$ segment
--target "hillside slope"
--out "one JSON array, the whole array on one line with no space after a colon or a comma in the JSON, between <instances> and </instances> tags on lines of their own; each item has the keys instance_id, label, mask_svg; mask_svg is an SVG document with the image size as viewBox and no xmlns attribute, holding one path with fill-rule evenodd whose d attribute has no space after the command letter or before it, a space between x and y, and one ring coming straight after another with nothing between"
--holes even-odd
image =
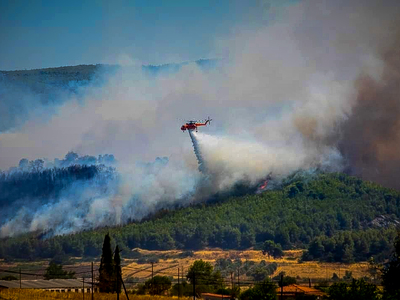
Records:
<instances>
[{"instance_id":1,"label":"hillside slope","mask_svg":"<svg viewBox=\"0 0 400 300\"><path fill-rule=\"evenodd\" d=\"M269 191L259 194L227 199L219 203L199 204L171 211L162 211L147 220L115 228L105 228L42 240L30 235L4 239L0 242L0 258L49 258L62 254L70 256L96 256L100 254L104 234L109 232L119 246L124 249L124 257L129 256L129 249L138 247L151 250L184 249L200 249L206 247L220 247L226 249L242 249L258 246L266 240L273 240L285 249L303 248L310 246L309 252L305 258L347 262L365 260L372 256L382 259L388 257L396 234L396 228L400 215L400 193L360 179L341 174L321 174L311 179L307 177L293 178L278 190Z\"/></svg>"}]
</instances>

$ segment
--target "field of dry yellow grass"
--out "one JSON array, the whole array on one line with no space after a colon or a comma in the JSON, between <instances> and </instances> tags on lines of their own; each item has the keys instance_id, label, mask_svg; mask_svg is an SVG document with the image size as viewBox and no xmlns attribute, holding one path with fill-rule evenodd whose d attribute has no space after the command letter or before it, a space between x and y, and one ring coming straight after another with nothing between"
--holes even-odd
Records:
<instances>
[{"instance_id":1,"label":"field of dry yellow grass","mask_svg":"<svg viewBox=\"0 0 400 300\"><path fill-rule=\"evenodd\" d=\"M282 259L275 259L262 254L262 251L256 250L245 250L241 251L233 250L228 251L219 249L208 249L199 251L195 251L189 256L185 257L183 251L179 250L163 251L151 251L140 249L133 249L137 257L158 258L158 262L153 265L154 275L163 275L173 277L175 283L178 277L178 267L181 279L187 274L188 269L193 262L200 259L209 262L214 265L217 259L221 258L235 260L239 259L243 262L248 261L253 261L257 263L263 260L277 263L278 267L271 277L275 276L282 272L289 276L297 277L299 283L306 283L310 278L313 284L323 280L330 280L334 272L340 277L344 276L346 271L351 271L354 278L360 278L368 275L368 263L364 262L351 264L337 263L322 263L314 261L306 262L298 262L303 252L302 250L295 250L285 251ZM138 259L124 259L122 263L122 274L125 282L128 289L133 289L137 283L145 281L151 277L151 273L152 267L150 263L138 263ZM22 276L22 280L35 279L42 279L48 265L48 261L21 263L23 262L7 263L3 261L0 264L0 269L4 269L16 271L20 269L27 274ZM91 279L91 262L81 261L77 258L75 262L68 265L62 266L69 271L74 271L81 276ZM94 263L94 276L98 276L99 261ZM240 279L243 281L253 279L245 277L245 274L240 274ZM12 299L12 292L7 298L0 293L0 296L7 299ZM57 297L68 297L59 294ZM9 275L7 272L0 275ZM56 299L65 299L63 298L53 298ZM145 298L135 298L138 299L147 299ZM48 299L54 299L49 296ZM75 297L75 294L70 297Z\"/></svg>"},{"instance_id":2,"label":"field of dry yellow grass","mask_svg":"<svg viewBox=\"0 0 400 300\"><path fill-rule=\"evenodd\" d=\"M162 257L167 257L164 259L159 259L158 263L154 264L154 274L166 275L177 278L178 272L178 267L186 273L188 268L195 260L202 259L213 264L220 258L239 259L243 262L247 260L257 262L264 260L267 262L277 262L278 268L273 275L274 276L283 271L287 275L296 277L316 279L320 280L332 278L333 273L336 273L339 277L343 277L346 271L351 271L354 278L359 278L367 275L368 264L365 262L351 264L337 263L322 263L313 261L300 263L299 260L302 254L302 250L295 250L285 251L285 256L281 259L275 259L262 254L262 251L254 250L250 250L238 251L234 250L228 251L218 249L214 249L195 251L192 256L184 258L178 258L182 251L177 250L169 251L152 251L137 249L134 250L144 255ZM127 265L123 268L123 278L133 277L140 278L145 278L151 276L151 264L139 264L133 260L126 260Z\"/></svg>"},{"instance_id":3,"label":"field of dry yellow grass","mask_svg":"<svg viewBox=\"0 0 400 300\"><path fill-rule=\"evenodd\" d=\"M0 290L0 299L15 300L31 300L62 299L73 299L80 300L84 299L91 300L91 294L73 293L74 292L65 293L61 293L45 291L31 289L23 289L20 291L17 289L6 289L4 290ZM140 295L136 295L128 294L130 300L167 300L178 299L177 297L159 296ZM117 299L117 294L94 293L94 300L113 300ZM128 300L124 294L120 294L120 300ZM187 300L190 298L183 297L179 298L183 300Z\"/></svg>"},{"instance_id":4,"label":"field of dry yellow grass","mask_svg":"<svg viewBox=\"0 0 400 300\"><path fill-rule=\"evenodd\" d=\"M20 270L23 272L22 280L28 280L43 279L43 275L44 275L49 264L49 260L45 260L32 262L27 261L25 262L6 262L0 260L0 269L12 271L18 273L12 274L4 272L0 272L0 277L8 275L13 275L19 277L18 271ZM76 262L72 262L68 264L63 265L64 270L71 271L78 273L82 276L89 277L91 276L91 262L82 262L81 259L83 258L77 258ZM96 275L99 267L99 262L94 262L94 269Z\"/></svg>"}]
</instances>

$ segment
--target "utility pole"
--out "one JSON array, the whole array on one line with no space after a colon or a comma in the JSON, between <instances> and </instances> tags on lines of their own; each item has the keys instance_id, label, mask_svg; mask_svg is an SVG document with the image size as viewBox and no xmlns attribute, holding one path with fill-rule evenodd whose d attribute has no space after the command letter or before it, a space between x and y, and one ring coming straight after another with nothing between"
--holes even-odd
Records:
<instances>
[{"instance_id":1,"label":"utility pole","mask_svg":"<svg viewBox=\"0 0 400 300\"><path fill-rule=\"evenodd\" d=\"M116 280L117 284L117 300L119 300L119 287L118 289L119 283L119 277L117 274L117 282Z\"/></svg>"},{"instance_id":2,"label":"utility pole","mask_svg":"<svg viewBox=\"0 0 400 300\"><path fill-rule=\"evenodd\" d=\"M238 278L237 282L239 289L240 287L240 268L239 266L237 270L238 272Z\"/></svg>"},{"instance_id":3,"label":"utility pole","mask_svg":"<svg viewBox=\"0 0 400 300\"><path fill-rule=\"evenodd\" d=\"M328 281L327 268L327 266L325 266L326 276L326 281Z\"/></svg>"},{"instance_id":4,"label":"utility pole","mask_svg":"<svg viewBox=\"0 0 400 300\"><path fill-rule=\"evenodd\" d=\"M195 272L193 269L193 300L197 299L196 298L196 297L195 294L196 296L195 289Z\"/></svg>"},{"instance_id":5,"label":"utility pole","mask_svg":"<svg viewBox=\"0 0 400 300\"><path fill-rule=\"evenodd\" d=\"M117 274L118 272L118 277L119 277L122 283L125 293L127 300L129 300L129 296L128 296L124 282L122 278L122 276L118 271Z\"/></svg>"},{"instance_id":6,"label":"utility pole","mask_svg":"<svg viewBox=\"0 0 400 300\"><path fill-rule=\"evenodd\" d=\"M94 298L94 276L93 261L91 264L92 281L92 288L91 293L92 291L91 295L92 293L91 298L93 300Z\"/></svg>"},{"instance_id":7,"label":"utility pole","mask_svg":"<svg viewBox=\"0 0 400 300\"><path fill-rule=\"evenodd\" d=\"M283 300L283 274L281 274L281 296L280 300Z\"/></svg>"},{"instance_id":8,"label":"utility pole","mask_svg":"<svg viewBox=\"0 0 400 300\"><path fill-rule=\"evenodd\" d=\"M233 292L233 272L232 271L230 272L231 278L231 289Z\"/></svg>"},{"instance_id":9,"label":"utility pole","mask_svg":"<svg viewBox=\"0 0 400 300\"><path fill-rule=\"evenodd\" d=\"M82 283L83 281L83 287L82 291L83 299L84 300L84 282L85 278L83 276L82 280L83 279Z\"/></svg>"},{"instance_id":10,"label":"utility pole","mask_svg":"<svg viewBox=\"0 0 400 300\"><path fill-rule=\"evenodd\" d=\"M19 270L19 276L20 274L19 279L20 283L19 296L19 300L21 298L20 293L21 295L22 280L21 267Z\"/></svg>"},{"instance_id":11,"label":"utility pole","mask_svg":"<svg viewBox=\"0 0 400 300\"><path fill-rule=\"evenodd\" d=\"M154 289L154 283L153 274L154 276L153 268L154 262L151 262L152 268L152 272L151 279L152 277L151 284L151 291L153 295Z\"/></svg>"},{"instance_id":12,"label":"utility pole","mask_svg":"<svg viewBox=\"0 0 400 300\"><path fill-rule=\"evenodd\" d=\"M178 300L180 297L180 279L179 266L178 269Z\"/></svg>"}]
</instances>

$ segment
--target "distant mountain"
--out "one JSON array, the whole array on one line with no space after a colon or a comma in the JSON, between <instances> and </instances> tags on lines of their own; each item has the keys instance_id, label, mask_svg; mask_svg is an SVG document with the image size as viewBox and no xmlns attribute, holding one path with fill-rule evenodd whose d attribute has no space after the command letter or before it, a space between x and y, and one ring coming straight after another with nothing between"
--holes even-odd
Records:
<instances>
[{"instance_id":1,"label":"distant mountain","mask_svg":"<svg viewBox=\"0 0 400 300\"><path fill-rule=\"evenodd\" d=\"M270 240L281 245L283 249L308 249L303 258L328 261L349 262L366 260L373 256L376 260L381 261L389 257L400 218L400 193L360 179L342 174L321 174L313 177L299 176L290 179L278 189L270 190L260 194L251 194L238 197L232 197L209 203L196 204L189 207L169 210L162 210L144 220L115 228L103 228L78 233L71 235L57 236L47 239L31 234L0 240L0 258L17 259L28 259L51 258L56 255L79 256L100 256L104 236L108 231L127 257L132 253L129 249L138 247L151 250L184 249L201 249L205 247L220 247L224 249L244 249L254 247L260 249L265 241Z\"/></svg>"},{"instance_id":2,"label":"distant mountain","mask_svg":"<svg viewBox=\"0 0 400 300\"><path fill-rule=\"evenodd\" d=\"M47 112L71 99L80 99L84 97L88 86L101 86L106 82L110 75L114 74L123 67L115 65L96 64L98 65L84 65L49 68L29 70L5 71L0 71L0 133L4 131L12 129L22 124L27 118L33 114L42 115L41 109L45 108ZM185 63L130 67L125 68L137 68L150 77L162 74L177 72L181 67L192 62L183 62ZM204 59L193 62L205 71L216 67L219 60L215 59Z\"/></svg>"},{"instance_id":3,"label":"distant mountain","mask_svg":"<svg viewBox=\"0 0 400 300\"><path fill-rule=\"evenodd\" d=\"M48 68L27 70L4 71L0 71L0 81L10 81L15 83L28 85L38 92L44 92L49 87L53 87L69 89L73 92L78 87L100 79L100 75L113 73L122 67L118 65L97 64L95 65L86 65L68 66ZM192 62L175 63L159 65L147 65L139 67L141 69L146 73L150 75L157 75L164 72L177 72L182 66L194 63L203 69L215 68L219 60L215 59L202 59Z\"/></svg>"}]
</instances>

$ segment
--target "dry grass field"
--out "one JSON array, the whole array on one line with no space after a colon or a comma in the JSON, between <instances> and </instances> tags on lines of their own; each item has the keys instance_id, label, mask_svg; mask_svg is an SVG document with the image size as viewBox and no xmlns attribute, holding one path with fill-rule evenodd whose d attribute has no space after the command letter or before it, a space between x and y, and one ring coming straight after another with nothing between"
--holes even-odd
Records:
<instances>
[{"instance_id":1,"label":"dry grass field","mask_svg":"<svg viewBox=\"0 0 400 300\"><path fill-rule=\"evenodd\" d=\"M89 300L91 299L91 294L73 293L72 292L66 293L60 293L37 290L22 289L20 292L18 289L7 289L3 290L0 290L0 299L15 300L32 300L69 299L73 299L80 300L84 299ZM177 297L158 296L140 295L133 295L129 294L129 300L168 300L177 299ZM117 299L117 294L94 293L94 300L113 300ZM125 295L121 294L119 298L121 300L125 300L127 299ZM190 298L183 297L179 298L183 300L187 300Z\"/></svg>"},{"instance_id":2,"label":"dry grass field","mask_svg":"<svg viewBox=\"0 0 400 300\"><path fill-rule=\"evenodd\" d=\"M184 257L183 252L178 250L166 251L150 251L139 249L134 249L138 257L154 257L158 258L158 262L153 264L154 275L164 275L173 277L176 281L178 274L178 267L180 272L180 276L187 273L189 266L196 260L202 259L215 265L216 260L222 258L235 260L259 262L263 260L270 262L275 262L279 265L273 276L277 275L283 271L287 275L297 277L299 282L308 282L309 277L314 285L319 281L333 278L331 274L335 273L342 278L346 271L351 271L354 278L359 278L368 275L368 265L366 262L354 264L322 263L313 261L309 262L298 262L302 254L302 250L285 251L285 256L281 259L273 259L262 254L262 251L253 250L235 251L226 251L219 249L208 249L194 252L189 256ZM39 290L15 289L5 289L0 291L0 300L39 299L91 299L91 294L73 293L59 293ZM123 275L128 290L132 289L138 281L143 282L151 277L152 264L148 263L138 263L138 259L125 259L123 262ZM48 265L48 261L29 263L5 263L0 261L0 269L18 269L29 270L36 274L42 273ZM85 262L79 262L77 258L76 263L66 266L67 269L82 273L90 272L91 267L91 263ZM157 296L142 296L129 294L129 299L134 300L151 300L149 299L162 300L177 299L177 297ZM116 299L116 294L110 294L94 293L94 299L99 300L109 300ZM240 280L247 280L244 274L241 274ZM123 300L126 299L125 295L121 294L119 299ZM98 261L94 268L96 272L98 268ZM24 278L29 276L24 276L23 279L36 279L34 278ZM38 275L38 279L42 276Z\"/></svg>"},{"instance_id":3,"label":"dry grass field","mask_svg":"<svg viewBox=\"0 0 400 300\"><path fill-rule=\"evenodd\" d=\"M351 271L354 278L359 278L368 275L367 270L368 266L366 262L352 264L334 263L304 262L300 263L299 260L302 254L302 250L297 250L285 251L285 256L281 259L273 259L262 254L262 251L252 250L237 251L233 250L229 251L214 249L195 251L191 257L179 258L182 251L175 250L171 251L151 251L136 249L134 250L143 255L150 256L165 257L154 264L154 274L166 275L177 278L178 272L178 267L186 273L188 268L195 260L202 259L214 264L216 260L220 258L239 259L243 262L247 260L257 262L264 260L267 262L277 262L278 268L273 275L274 276L283 271L290 276L320 280L330 279L335 272L339 277L343 277L346 271ZM123 277L149 278L151 275L151 264L139 264L133 260L126 260L127 265L123 268Z\"/></svg>"},{"instance_id":4,"label":"dry grass field","mask_svg":"<svg viewBox=\"0 0 400 300\"><path fill-rule=\"evenodd\" d=\"M368 276L368 264L365 262L352 264L309 262L298 262L302 254L302 250L297 250L285 251L283 259L276 259L263 255L260 250L228 251L217 249L209 249L191 252L189 256L180 250L162 251L151 251L139 249L133 249L137 258L157 258L158 262L153 264L154 275L163 275L173 277L175 283L178 277L178 267L181 278L187 274L188 269L193 262L200 259L215 264L216 260L221 258L235 260L240 259L242 262L249 261L259 262L263 260L277 263L278 267L272 277L276 276L283 271L289 276L297 277L299 283L305 283L310 278L314 285L319 281L330 280L334 272L340 277L344 276L346 271L351 271L354 278L358 278ZM150 263L140 263L140 259L124 259L122 263L123 266L122 271L124 280L128 289L134 288L136 283L143 282L151 278L151 273L152 267ZM48 265L48 261L34 262L24 262L7 263L3 261L0 264L0 269L16 271L20 269L25 273L22 277L23 280L34 279L43 279L43 275ZM91 263L75 258L73 263L63 266L64 270L71 271L75 271L78 277L91 278ZM47 298L28 298L31 299L54 299L50 297L69 297L67 294L52 296L48 293L44 293ZM16 299L15 294L11 293L6 297L3 291L0 296L6 299ZM94 276L98 276L99 261L94 263ZM241 274L239 278L243 281L253 279ZM10 275L10 273L0 272L0 277L6 275ZM108 294L103 297L98 299L114 299L108 298ZM72 295L70 297L76 297L76 293ZM19 274L13 274L18 278ZM81 293L79 299L83 299ZM65 299L63 298L53 298L56 299ZM145 298L135 298L138 299L147 299Z\"/></svg>"}]
</instances>

